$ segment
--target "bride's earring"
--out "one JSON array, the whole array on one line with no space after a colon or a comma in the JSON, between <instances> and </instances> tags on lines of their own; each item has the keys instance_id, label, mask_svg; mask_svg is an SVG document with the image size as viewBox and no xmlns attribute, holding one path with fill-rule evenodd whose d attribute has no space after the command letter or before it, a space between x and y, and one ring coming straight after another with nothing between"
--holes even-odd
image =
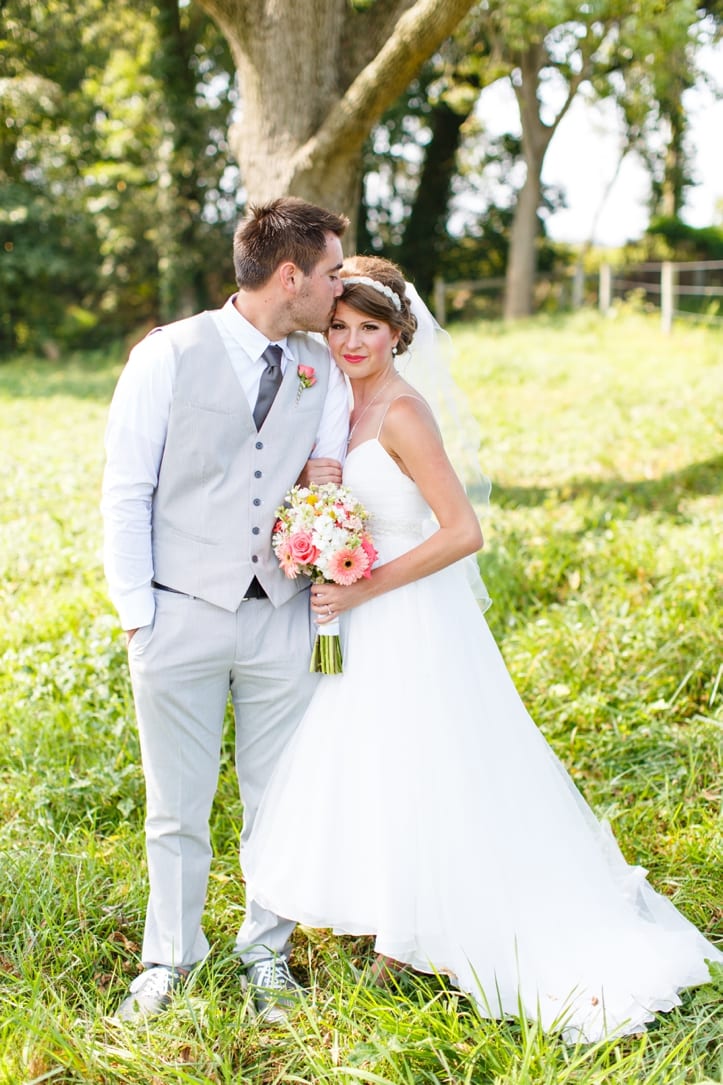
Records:
<instances>
[{"instance_id":1,"label":"bride's earring","mask_svg":"<svg viewBox=\"0 0 723 1085\"><path fill-rule=\"evenodd\" d=\"M396 357L398 353L398 348L396 344L392 348L392 354L395 358Z\"/></svg>"}]
</instances>

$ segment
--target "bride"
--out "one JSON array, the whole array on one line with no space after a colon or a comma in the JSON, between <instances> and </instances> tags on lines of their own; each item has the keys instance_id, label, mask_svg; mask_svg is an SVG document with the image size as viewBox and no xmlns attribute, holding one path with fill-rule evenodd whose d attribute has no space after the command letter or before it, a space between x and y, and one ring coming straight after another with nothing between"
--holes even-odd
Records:
<instances>
[{"instance_id":1,"label":"bride","mask_svg":"<svg viewBox=\"0 0 723 1085\"><path fill-rule=\"evenodd\" d=\"M598 822L525 710L472 592L461 560L482 545L477 517L445 452L437 424L426 402L396 370L396 359L413 344L417 325L403 277L395 265L379 258L354 257L343 268L344 289L327 336L335 362L352 383L353 401L344 482L367 508L379 559L371 576L347 587L325 584L312 586L312 607L320 625L341 615L344 674L323 678L269 785L242 860L252 897L282 916L341 933L374 935L379 978L400 966L444 974L475 999L482 1016L525 1016L575 1042L639 1032L655 1013L679 1005L679 989L707 982L707 960L723 961L722 955L669 902L650 887L641 868L627 866L607 825ZM426 308L415 303L421 321L432 323ZM427 529L433 514L439 529Z\"/></svg>"}]
</instances>

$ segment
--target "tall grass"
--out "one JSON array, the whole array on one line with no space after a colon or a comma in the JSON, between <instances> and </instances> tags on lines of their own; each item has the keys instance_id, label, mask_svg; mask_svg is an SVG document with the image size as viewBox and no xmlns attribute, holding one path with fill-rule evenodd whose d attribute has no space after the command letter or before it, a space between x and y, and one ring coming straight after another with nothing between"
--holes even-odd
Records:
<instances>
[{"instance_id":1,"label":"tall grass","mask_svg":"<svg viewBox=\"0 0 723 1085\"><path fill-rule=\"evenodd\" d=\"M69 358L60 366L25 358L1 367L0 625L0 1083L184 1083L276 1082L459 1083L664 1085L721 1081L721 981L685 995L684 1005L641 1036L574 1050L522 1023L481 1021L467 1001L434 979L407 976L393 992L371 989L362 979L369 943L298 930L293 964L310 986L308 1002L289 1028L263 1030L251 1019L230 952L244 906L236 856L240 818L229 739L211 828L216 851L205 922L214 952L170 1011L148 1028L122 1029L108 1018L135 971L144 908L143 789L122 638L104 591L98 506L104 417L121 358L98 356ZM651 881L712 938L723 938L723 875L720 850L721 602L723 339L709 330L679 328L667 339L647 317L622 312L607 322L590 313L516 326L468 325L456 329L457 372L483 428L483 464L495 483L482 568L495 602L488 619L530 710L598 813L610 819L627 858L649 869Z\"/></svg>"}]
</instances>

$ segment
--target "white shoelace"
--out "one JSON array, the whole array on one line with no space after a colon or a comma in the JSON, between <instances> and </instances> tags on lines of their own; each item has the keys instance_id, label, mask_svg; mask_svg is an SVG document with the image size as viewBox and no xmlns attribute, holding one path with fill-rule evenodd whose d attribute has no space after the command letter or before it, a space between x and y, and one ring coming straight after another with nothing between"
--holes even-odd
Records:
<instances>
[{"instance_id":1,"label":"white shoelace","mask_svg":"<svg viewBox=\"0 0 723 1085\"><path fill-rule=\"evenodd\" d=\"M130 992L134 994L142 992L153 997L164 997L173 986L173 975L170 970L162 967L154 967L143 972L133 980L130 986Z\"/></svg>"},{"instance_id":2,"label":"white shoelace","mask_svg":"<svg viewBox=\"0 0 723 1085\"><path fill-rule=\"evenodd\" d=\"M296 984L289 970L288 964L284 958L268 958L253 963L253 982L255 986L266 989L275 989L296 988Z\"/></svg>"}]
</instances>

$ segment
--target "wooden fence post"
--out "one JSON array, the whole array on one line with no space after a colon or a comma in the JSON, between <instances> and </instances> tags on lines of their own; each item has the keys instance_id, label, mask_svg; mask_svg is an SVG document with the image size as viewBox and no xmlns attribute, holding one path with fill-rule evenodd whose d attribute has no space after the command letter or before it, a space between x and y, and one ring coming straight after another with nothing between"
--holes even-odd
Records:
<instances>
[{"instance_id":1,"label":"wooden fence post","mask_svg":"<svg viewBox=\"0 0 723 1085\"><path fill-rule=\"evenodd\" d=\"M612 274L610 264L605 263L600 266L599 275L599 308L601 313L605 314L610 310L612 295Z\"/></svg>"},{"instance_id":2,"label":"wooden fence post","mask_svg":"<svg viewBox=\"0 0 723 1085\"><path fill-rule=\"evenodd\" d=\"M667 334L671 332L675 305L675 265L669 261L664 261L661 266L661 325L663 332Z\"/></svg>"},{"instance_id":3,"label":"wooden fence post","mask_svg":"<svg viewBox=\"0 0 723 1085\"><path fill-rule=\"evenodd\" d=\"M582 262L576 264L574 271L572 290L572 299L571 303L574 310L581 308L584 300L585 274Z\"/></svg>"}]
</instances>

